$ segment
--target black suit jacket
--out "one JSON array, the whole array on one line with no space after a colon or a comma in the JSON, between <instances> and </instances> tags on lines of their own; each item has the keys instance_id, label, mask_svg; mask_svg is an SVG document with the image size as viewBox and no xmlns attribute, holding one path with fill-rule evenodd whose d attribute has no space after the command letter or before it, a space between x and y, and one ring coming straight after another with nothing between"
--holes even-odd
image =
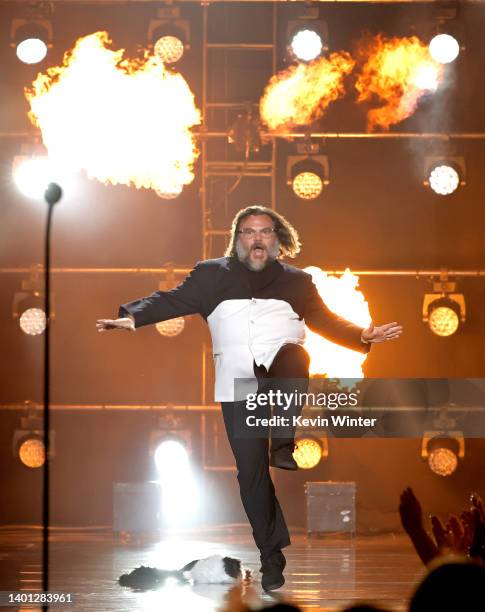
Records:
<instances>
[{"instance_id":1,"label":"black suit jacket","mask_svg":"<svg viewBox=\"0 0 485 612\"><path fill-rule=\"evenodd\" d=\"M368 352L371 345L361 342L362 328L337 315L325 305L320 296L310 274L280 261L276 261L261 272L250 272L235 256L199 262L180 285L169 291L157 291L148 296L123 305L119 308L119 316L133 315L136 328L176 317L198 313L208 322L211 331L216 369L216 401L229 401L234 397L228 388L233 386L233 379L253 376L253 361L268 368L277 351L286 342L304 343L304 325L333 342L363 353Z\"/></svg>"}]
</instances>

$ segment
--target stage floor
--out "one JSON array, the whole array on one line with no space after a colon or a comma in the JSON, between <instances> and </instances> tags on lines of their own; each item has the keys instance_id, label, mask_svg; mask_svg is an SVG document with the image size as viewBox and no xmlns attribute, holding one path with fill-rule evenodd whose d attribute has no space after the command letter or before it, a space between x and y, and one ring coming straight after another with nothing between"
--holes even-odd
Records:
<instances>
[{"instance_id":1,"label":"stage floor","mask_svg":"<svg viewBox=\"0 0 485 612\"><path fill-rule=\"evenodd\" d=\"M156 591L133 592L116 584L118 576L142 564L165 569L176 569L195 559L217 554L239 557L253 573L253 581L242 588L242 598L253 608L269 605L281 597L298 605L303 609L336 610L362 601L371 602L388 610L406 610L408 598L425 571L405 535L337 536L310 539L302 533L292 531L292 546L284 550L287 557L286 584L271 596L262 593L260 584L259 557L245 526L220 529L201 529L194 533L164 534L161 541L121 540L107 530L53 530L50 547L51 567L50 591L72 592L75 602L67 606L56 606L53 610L116 611L194 610L198 612L226 609L231 587L227 585L168 585ZM4 528L0 530L0 571L2 591L40 589L41 581L40 567L41 551L40 530L32 528L16 529ZM239 594L233 592L232 597L238 598Z\"/></svg>"}]
</instances>

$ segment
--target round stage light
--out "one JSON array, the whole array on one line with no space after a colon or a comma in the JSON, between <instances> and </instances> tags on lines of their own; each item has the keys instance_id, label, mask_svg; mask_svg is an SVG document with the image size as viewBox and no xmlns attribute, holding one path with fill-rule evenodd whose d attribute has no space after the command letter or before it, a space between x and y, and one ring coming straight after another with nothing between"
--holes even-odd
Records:
<instances>
[{"instance_id":1,"label":"round stage light","mask_svg":"<svg viewBox=\"0 0 485 612\"><path fill-rule=\"evenodd\" d=\"M39 468L45 463L45 449L43 441L38 437L29 437L20 444L18 451L19 458L24 465L30 468Z\"/></svg>"},{"instance_id":2,"label":"round stage light","mask_svg":"<svg viewBox=\"0 0 485 612\"><path fill-rule=\"evenodd\" d=\"M322 447L318 440L314 438L302 438L296 440L296 448L293 454L293 456L299 468L304 469L310 469L315 467L320 461L322 457Z\"/></svg>"},{"instance_id":3,"label":"round stage light","mask_svg":"<svg viewBox=\"0 0 485 612\"><path fill-rule=\"evenodd\" d=\"M460 183L460 177L458 171L452 166L444 164L433 167L428 178L430 188L436 193L440 195L450 195L456 191Z\"/></svg>"},{"instance_id":4,"label":"round stage light","mask_svg":"<svg viewBox=\"0 0 485 612\"><path fill-rule=\"evenodd\" d=\"M35 64L40 62L47 56L47 46L45 42L38 38L28 38L19 42L16 48L16 54L19 60L27 64Z\"/></svg>"},{"instance_id":5,"label":"round stage light","mask_svg":"<svg viewBox=\"0 0 485 612\"><path fill-rule=\"evenodd\" d=\"M183 189L183 185L175 183L171 183L167 182L166 184L159 184L156 190L156 194L163 199L174 199L178 197L182 193Z\"/></svg>"},{"instance_id":6,"label":"round stage light","mask_svg":"<svg viewBox=\"0 0 485 612\"><path fill-rule=\"evenodd\" d=\"M154 45L154 52L157 57L161 59L164 63L171 64L178 62L182 57L184 53L184 44L182 40L175 36L167 35L159 38Z\"/></svg>"},{"instance_id":7,"label":"round stage light","mask_svg":"<svg viewBox=\"0 0 485 612\"><path fill-rule=\"evenodd\" d=\"M450 336L456 332L459 326L459 317L456 311L452 308L448 306L439 306L432 309L429 315L429 319L428 321L431 331L435 334L442 337L446 337Z\"/></svg>"},{"instance_id":8,"label":"round stage light","mask_svg":"<svg viewBox=\"0 0 485 612\"><path fill-rule=\"evenodd\" d=\"M292 183L292 187L295 194L298 197L305 200L312 200L317 198L322 193L323 187L323 182L320 176L313 172L301 172L295 176Z\"/></svg>"},{"instance_id":9,"label":"round stage light","mask_svg":"<svg viewBox=\"0 0 485 612\"><path fill-rule=\"evenodd\" d=\"M308 29L304 29L297 32L293 37L291 43L291 50L294 56L299 60L308 62L317 58L322 53L323 47L322 37L316 31Z\"/></svg>"},{"instance_id":10,"label":"round stage light","mask_svg":"<svg viewBox=\"0 0 485 612\"><path fill-rule=\"evenodd\" d=\"M188 467L188 454L187 449L184 443L175 439L164 439L157 447L154 454L154 459L158 472L162 475L172 476L176 473L178 475Z\"/></svg>"},{"instance_id":11,"label":"round stage light","mask_svg":"<svg viewBox=\"0 0 485 612\"><path fill-rule=\"evenodd\" d=\"M436 474L440 476L448 476L454 473L458 465L458 458L455 452L450 449L442 447L438 447L430 452L428 458L428 464L431 470Z\"/></svg>"},{"instance_id":12,"label":"round stage light","mask_svg":"<svg viewBox=\"0 0 485 612\"><path fill-rule=\"evenodd\" d=\"M156 324L156 328L159 333L163 336L170 337L174 337L180 334L183 330L185 326L185 321L184 317L178 317L176 318L160 322Z\"/></svg>"},{"instance_id":13,"label":"round stage light","mask_svg":"<svg viewBox=\"0 0 485 612\"><path fill-rule=\"evenodd\" d=\"M43 333L46 327L46 314L42 309L33 307L35 308L29 308L22 313L19 319L19 325L23 332L28 335L39 335Z\"/></svg>"},{"instance_id":14,"label":"round stage light","mask_svg":"<svg viewBox=\"0 0 485 612\"><path fill-rule=\"evenodd\" d=\"M429 52L432 58L437 62L443 64L451 63L458 57L460 49L458 41L452 36L448 34L440 34L433 37L429 44Z\"/></svg>"},{"instance_id":15,"label":"round stage light","mask_svg":"<svg viewBox=\"0 0 485 612\"><path fill-rule=\"evenodd\" d=\"M23 160L14 167L13 179L19 190L26 196L30 198L39 199L43 198L49 184L53 182L64 184L65 180L60 176L60 172L47 157L32 157Z\"/></svg>"}]
</instances>

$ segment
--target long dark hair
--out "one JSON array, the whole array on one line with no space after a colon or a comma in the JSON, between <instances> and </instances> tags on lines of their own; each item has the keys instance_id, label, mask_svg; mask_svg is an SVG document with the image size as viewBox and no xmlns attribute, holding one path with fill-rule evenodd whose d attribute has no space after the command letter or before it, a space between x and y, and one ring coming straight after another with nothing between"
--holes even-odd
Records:
<instances>
[{"instance_id":1,"label":"long dark hair","mask_svg":"<svg viewBox=\"0 0 485 612\"><path fill-rule=\"evenodd\" d=\"M280 243L280 257L287 257L294 258L300 251L301 245L297 231L295 229L284 216L269 208L258 205L252 205L240 210L234 218L232 224L229 244L225 252L225 257L236 256L236 243L241 222L247 217L253 215L267 215L273 220L275 229Z\"/></svg>"}]
</instances>

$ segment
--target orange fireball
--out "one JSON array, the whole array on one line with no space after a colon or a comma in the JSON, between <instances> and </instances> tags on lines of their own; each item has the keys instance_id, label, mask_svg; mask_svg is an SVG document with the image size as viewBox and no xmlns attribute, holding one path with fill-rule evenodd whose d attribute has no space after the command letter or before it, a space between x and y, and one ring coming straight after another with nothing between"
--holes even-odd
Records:
<instances>
[{"instance_id":1,"label":"orange fireball","mask_svg":"<svg viewBox=\"0 0 485 612\"><path fill-rule=\"evenodd\" d=\"M142 60L123 59L124 50L111 50L106 47L111 43L107 32L97 32L78 40L72 50L64 55L63 65L49 68L45 74L39 74L26 95L30 105L29 119L41 130L43 142L53 160L62 160L63 164L75 170L84 170L88 176L107 184L120 184L155 190L164 197L179 193L184 185L191 183L194 177L193 166L198 154L191 128L201 122L200 111L195 107L194 97L187 83L180 74L168 71L159 58L147 53Z\"/></svg>"},{"instance_id":2,"label":"orange fireball","mask_svg":"<svg viewBox=\"0 0 485 612\"><path fill-rule=\"evenodd\" d=\"M368 327L371 321L368 303L361 291L357 289L359 277L355 275L348 269L339 277L329 275L324 271L315 266L305 268L305 271L311 274L318 291L326 305L335 313L352 322L362 327ZM367 355L335 344L313 332L307 328L304 346L310 356L310 374L316 374L325 375L329 378L359 378L363 377L362 365Z\"/></svg>"},{"instance_id":3,"label":"orange fireball","mask_svg":"<svg viewBox=\"0 0 485 612\"><path fill-rule=\"evenodd\" d=\"M414 113L421 98L426 94L436 90L443 78L443 67L430 57L427 45L414 36L407 38L386 38L380 34L359 43L358 55L363 65L356 83L356 88L359 93L358 102L364 102L376 100L382 105L368 112L368 132L379 127L387 131L391 125L401 122Z\"/></svg>"},{"instance_id":4,"label":"orange fireball","mask_svg":"<svg viewBox=\"0 0 485 612\"><path fill-rule=\"evenodd\" d=\"M306 125L322 117L328 106L344 94L344 76L351 72L354 66L354 61L347 52L332 53L329 58L324 57L307 64L302 63L292 66L288 69L273 76L270 81L260 101L260 112L261 118L271 131L283 131L297 125Z\"/></svg>"}]
</instances>

